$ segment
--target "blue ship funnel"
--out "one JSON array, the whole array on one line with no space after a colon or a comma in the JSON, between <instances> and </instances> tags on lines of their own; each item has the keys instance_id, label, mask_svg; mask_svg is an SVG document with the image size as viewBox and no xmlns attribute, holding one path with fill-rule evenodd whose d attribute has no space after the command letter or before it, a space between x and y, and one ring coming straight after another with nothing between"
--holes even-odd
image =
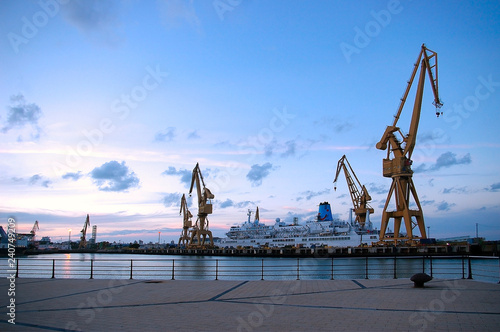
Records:
<instances>
[{"instance_id":1,"label":"blue ship funnel","mask_svg":"<svg viewBox=\"0 0 500 332\"><path fill-rule=\"evenodd\" d=\"M327 202L322 202L324 203L320 203L319 208L318 217L318 221L333 221L333 219L331 211L331 207L329 203Z\"/></svg>"}]
</instances>

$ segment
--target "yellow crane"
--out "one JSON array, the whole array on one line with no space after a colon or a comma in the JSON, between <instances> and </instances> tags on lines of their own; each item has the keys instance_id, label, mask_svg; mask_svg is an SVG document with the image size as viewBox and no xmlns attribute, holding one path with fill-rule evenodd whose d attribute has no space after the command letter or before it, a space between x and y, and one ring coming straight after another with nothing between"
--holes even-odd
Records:
<instances>
[{"instance_id":1,"label":"yellow crane","mask_svg":"<svg viewBox=\"0 0 500 332\"><path fill-rule=\"evenodd\" d=\"M336 175L334 181L334 190L338 189L336 185L339 174L343 169L347 183L353 205L354 209L355 216L355 220L363 229L367 218L367 214L373 214L374 210L368 203L371 199L371 198L365 186L361 184L353 170L350 164L345 155L344 155L338 160ZM354 178L356 182L352 179Z\"/></svg>"},{"instance_id":2,"label":"yellow crane","mask_svg":"<svg viewBox=\"0 0 500 332\"><path fill-rule=\"evenodd\" d=\"M412 162L411 158L415 145L420 117L425 78L428 74L434 97L433 104L436 108L436 115L440 116L439 108L443 105L439 98L438 86L437 53L428 49L423 44L405 91L394 119L393 125L387 127L380 141L376 145L376 149L387 150L387 156L383 161L383 176L392 178L392 182L383 211L381 223L380 240L385 241L391 241L395 244L401 241L411 244L420 237L413 234L413 229L418 226L421 238L426 238L425 224L422 210L412 178L413 171L411 169ZM409 131L407 135L403 134L397 124L414 79L419 68L420 72L419 77ZM394 236L385 236L390 219L394 219ZM393 196L395 200L396 211L387 210ZM400 234L400 228L403 219L406 230L406 235ZM416 209L410 209L411 198L416 205ZM400 138L396 137L398 133Z\"/></svg>"},{"instance_id":3,"label":"yellow crane","mask_svg":"<svg viewBox=\"0 0 500 332\"><path fill-rule=\"evenodd\" d=\"M204 248L208 246L205 243L207 235L209 237L210 247L213 247L213 241L212 232L208 229L209 223L207 216L208 214L212 214L213 208L211 201L214 197L208 188L206 188L198 162L192 172L192 178L189 195L191 195L194 186L196 183L198 202L198 217L192 230L191 231L190 241L188 247L195 247Z\"/></svg>"},{"instance_id":4,"label":"yellow crane","mask_svg":"<svg viewBox=\"0 0 500 332\"><path fill-rule=\"evenodd\" d=\"M32 234L33 242L35 239L37 229L38 231L39 229L39 224L37 220L36 220L30 232L31 236Z\"/></svg>"},{"instance_id":5,"label":"yellow crane","mask_svg":"<svg viewBox=\"0 0 500 332\"><path fill-rule=\"evenodd\" d=\"M181 235L179 239L179 246L183 246L186 247L189 242L190 238L188 234L189 228L193 227L192 226L192 219L193 215L191 213L188 209L187 201L185 195L184 193L181 199L181 205L179 214L183 214L183 229Z\"/></svg>"},{"instance_id":6,"label":"yellow crane","mask_svg":"<svg viewBox=\"0 0 500 332\"><path fill-rule=\"evenodd\" d=\"M80 232L81 232L80 242L79 245L79 249L83 249L85 248L87 243L86 239L86 235L87 229L90 225L89 216L89 214L87 214L86 220L82 229Z\"/></svg>"}]
</instances>

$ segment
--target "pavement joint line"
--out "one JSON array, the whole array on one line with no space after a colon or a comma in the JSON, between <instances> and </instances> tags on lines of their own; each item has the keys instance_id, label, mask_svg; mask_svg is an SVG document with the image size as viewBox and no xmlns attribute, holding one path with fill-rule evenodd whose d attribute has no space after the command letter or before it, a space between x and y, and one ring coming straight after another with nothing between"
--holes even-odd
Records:
<instances>
[{"instance_id":1,"label":"pavement joint line","mask_svg":"<svg viewBox=\"0 0 500 332\"><path fill-rule=\"evenodd\" d=\"M356 280L352 280L352 282L353 282L359 286L360 288L364 289L368 288Z\"/></svg>"},{"instance_id":2,"label":"pavement joint line","mask_svg":"<svg viewBox=\"0 0 500 332\"><path fill-rule=\"evenodd\" d=\"M221 297L222 296L242 286L247 283L249 282L247 281L243 281L245 282L240 283L237 285L215 296L208 300L209 301L214 301Z\"/></svg>"},{"instance_id":3,"label":"pavement joint line","mask_svg":"<svg viewBox=\"0 0 500 332\"><path fill-rule=\"evenodd\" d=\"M283 303L285 304L272 304L277 306L292 307L302 308L319 309L333 309L346 310L369 311L377 311L400 312L421 312L436 313L443 314L441 313L454 314L460 314L483 315L496 315L500 316L500 313L496 312L479 312L463 311L441 310L435 311L437 310L413 309L402 309L380 308L354 307L331 306L317 305L290 304L289 304ZM267 305L270 303L264 302L261 303L257 302L242 301L232 300L217 300L220 302L229 302L243 304L250 304L254 305L258 304Z\"/></svg>"},{"instance_id":4,"label":"pavement joint line","mask_svg":"<svg viewBox=\"0 0 500 332\"><path fill-rule=\"evenodd\" d=\"M26 302L24 302L16 304L17 306L39 302L50 300L58 299L72 296L85 294L87 293L98 292L98 291L110 289L122 287L133 285L138 283L142 283L144 281L140 280L142 281L137 281L130 283L126 284L122 284L110 287L104 287L96 289L84 291L68 294L61 295L48 298L34 300Z\"/></svg>"}]
</instances>

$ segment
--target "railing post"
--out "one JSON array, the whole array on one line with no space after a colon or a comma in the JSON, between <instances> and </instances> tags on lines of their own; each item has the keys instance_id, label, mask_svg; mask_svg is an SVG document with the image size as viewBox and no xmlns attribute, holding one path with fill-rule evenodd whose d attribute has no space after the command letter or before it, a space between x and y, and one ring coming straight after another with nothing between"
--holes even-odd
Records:
<instances>
[{"instance_id":1,"label":"railing post","mask_svg":"<svg viewBox=\"0 0 500 332\"><path fill-rule=\"evenodd\" d=\"M498 282L500 285L500 255L499 258L499 282Z\"/></svg>"},{"instance_id":2,"label":"railing post","mask_svg":"<svg viewBox=\"0 0 500 332\"><path fill-rule=\"evenodd\" d=\"M52 275L51 277L52 279L55 278L55 259L53 259L52 262L53 263L52 266Z\"/></svg>"},{"instance_id":3,"label":"railing post","mask_svg":"<svg viewBox=\"0 0 500 332\"><path fill-rule=\"evenodd\" d=\"M300 269L300 260L301 259L297 258L297 280L300 280L300 273L299 275L300 271L299 273Z\"/></svg>"},{"instance_id":4,"label":"railing post","mask_svg":"<svg viewBox=\"0 0 500 332\"><path fill-rule=\"evenodd\" d=\"M133 261L131 258L130 265L130 279L133 279Z\"/></svg>"},{"instance_id":5,"label":"railing post","mask_svg":"<svg viewBox=\"0 0 500 332\"><path fill-rule=\"evenodd\" d=\"M262 259L261 268L261 280L264 280L264 259Z\"/></svg>"},{"instance_id":6,"label":"railing post","mask_svg":"<svg viewBox=\"0 0 500 332\"><path fill-rule=\"evenodd\" d=\"M15 278L19 278L19 259L16 259L16 274Z\"/></svg>"},{"instance_id":7,"label":"railing post","mask_svg":"<svg viewBox=\"0 0 500 332\"><path fill-rule=\"evenodd\" d=\"M90 263L91 261L90 279L93 279L93 259L91 259Z\"/></svg>"},{"instance_id":8,"label":"railing post","mask_svg":"<svg viewBox=\"0 0 500 332\"><path fill-rule=\"evenodd\" d=\"M171 280L175 280L174 274L175 272L174 273L175 269L175 259L173 259L172 262L172 275Z\"/></svg>"},{"instance_id":9,"label":"railing post","mask_svg":"<svg viewBox=\"0 0 500 332\"><path fill-rule=\"evenodd\" d=\"M432 255L429 256L430 264L430 276L433 277L433 268Z\"/></svg>"},{"instance_id":10,"label":"railing post","mask_svg":"<svg viewBox=\"0 0 500 332\"><path fill-rule=\"evenodd\" d=\"M465 257L466 256L462 255L462 279L465 279Z\"/></svg>"},{"instance_id":11,"label":"railing post","mask_svg":"<svg viewBox=\"0 0 500 332\"><path fill-rule=\"evenodd\" d=\"M397 257L396 255L394 257L393 270L394 276L393 274L393 279L397 279Z\"/></svg>"},{"instance_id":12,"label":"railing post","mask_svg":"<svg viewBox=\"0 0 500 332\"><path fill-rule=\"evenodd\" d=\"M422 255L422 273L425 273L425 255Z\"/></svg>"},{"instance_id":13,"label":"railing post","mask_svg":"<svg viewBox=\"0 0 500 332\"><path fill-rule=\"evenodd\" d=\"M216 269L215 280L218 280L218 259L216 259Z\"/></svg>"},{"instance_id":14,"label":"railing post","mask_svg":"<svg viewBox=\"0 0 500 332\"><path fill-rule=\"evenodd\" d=\"M331 262L331 280L334 280L334 257L332 257Z\"/></svg>"},{"instance_id":15,"label":"railing post","mask_svg":"<svg viewBox=\"0 0 500 332\"><path fill-rule=\"evenodd\" d=\"M365 259L365 279L368 279L368 256L366 256Z\"/></svg>"},{"instance_id":16,"label":"railing post","mask_svg":"<svg viewBox=\"0 0 500 332\"><path fill-rule=\"evenodd\" d=\"M472 275L471 260L470 255L468 258L468 278L466 279L473 279Z\"/></svg>"}]
</instances>

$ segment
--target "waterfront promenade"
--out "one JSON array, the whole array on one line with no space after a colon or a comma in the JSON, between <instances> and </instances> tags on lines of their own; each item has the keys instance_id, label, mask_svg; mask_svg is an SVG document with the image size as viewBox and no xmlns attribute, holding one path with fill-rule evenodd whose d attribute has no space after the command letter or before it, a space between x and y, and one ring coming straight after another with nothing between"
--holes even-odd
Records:
<instances>
[{"instance_id":1,"label":"waterfront promenade","mask_svg":"<svg viewBox=\"0 0 500 332\"><path fill-rule=\"evenodd\" d=\"M0 331L220 331L498 331L500 324L500 285L464 279L453 280L435 279L427 283L424 289L414 288L410 279L304 280L278 281L208 280L199 281L177 280L154 280L54 279L15 279L15 296L8 296L9 279L3 277L0 281L1 293ZM15 325L8 324L7 306L11 298L15 299Z\"/></svg>"}]
</instances>

